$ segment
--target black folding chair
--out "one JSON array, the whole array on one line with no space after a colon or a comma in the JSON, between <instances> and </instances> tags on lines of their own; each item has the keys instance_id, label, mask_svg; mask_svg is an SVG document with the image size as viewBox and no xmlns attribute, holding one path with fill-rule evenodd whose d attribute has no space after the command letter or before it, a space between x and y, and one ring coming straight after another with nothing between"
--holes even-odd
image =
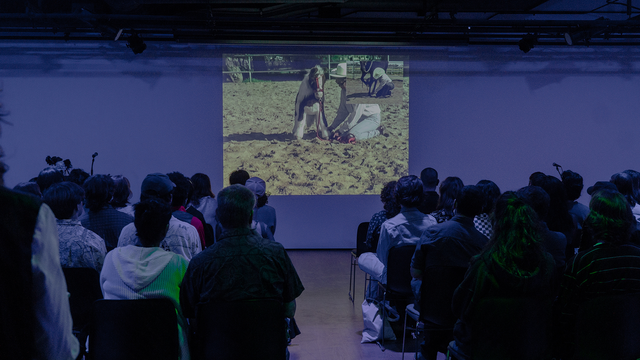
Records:
<instances>
[{"instance_id":1,"label":"black folding chair","mask_svg":"<svg viewBox=\"0 0 640 360\"><path fill-rule=\"evenodd\" d=\"M211 302L199 305L196 310L195 349L193 356L200 360L224 360L247 359L282 360L286 359L286 324L283 305L280 301L269 299L252 300L229 302Z\"/></svg>"},{"instance_id":2,"label":"black folding chair","mask_svg":"<svg viewBox=\"0 0 640 360\"><path fill-rule=\"evenodd\" d=\"M369 222L363 222L359 224L357 230L356 245L356 249L351 251L350 279L349 292L349 298L354 304L355 292L355 280L356 272L358 264L358 257L363 253L369 251L365 243L366 237L368 230ZM366 291L366 285L368 274L365 273L365 293Z\"/></svg>"},{"instance_id":3,"label":"black folding chair","mask_svg":"<svg viewBox=\"0 0 640 360\"><path fill-rule=\"evenodd\" d=\"M389 252L386 272L387 274L387 284L379 284L383 291L382 314L383 321L387 316L386 301L404 301L409 302L413 301L413 293L411 287L411 283L412 277L410 271L411 260L415 251L416 244L400 244L391 248ZM382 330L382 339L380 345L384 352L384 342L385 334L383 325Z\"/></svg>"},{"instance_id":4,"label":"black folding chair","mask_svg":"<svg viewBox=\"0 0 640 360\"><path fill-rule=\"evenodd\" d=\"M71 314L73 321L73 333L78 338L80 345L80 357L86 353L85 345L89 330L90 319L93 302L103 298L102 292L100 286L99 272L92 268L62 268L66 280L67 290L70 294L69 301Z\"/></svg>"},{"instance_id":5,"label":"black folding chair","mask_svg":"<svg viewBox=\"0 0 640 360\"><path fill-rule=\"evenodd\" d=\"M138 360L143 359L166 360L177 360L180 351L176 310L174 305L169 299L139 299L135 300L98 300L93 305L91 319L89 341L89 360Z\"/></svg>"}]
</instances>

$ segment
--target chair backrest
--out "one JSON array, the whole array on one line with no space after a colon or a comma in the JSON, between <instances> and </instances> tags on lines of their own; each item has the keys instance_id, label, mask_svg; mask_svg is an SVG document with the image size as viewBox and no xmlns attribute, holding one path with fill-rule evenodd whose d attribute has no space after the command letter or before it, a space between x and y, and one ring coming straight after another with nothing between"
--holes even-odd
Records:
<instances>
[{"instance_id":1,"label":"chair backrest","mask_svg":"<svg viewBox=\"0 0 640 360\"><path fill-rule=\"evenodd\" d=\"M585 301L579 306L576 318L576 327L574 359L580 360L585 359L640 359L640 293L634 292L620 294L604 295Z\"/></svg>"},{"instance_id":2,"label":"chair backrest","mask_svg":"<svg viewBox=\"0 0 640 360\"><path fill-rule=\"evenodd\" d=\"M192 354L200 360L255 359L276 360L284 360L286 356L286 324L283 305L280 301L269 299L228 302L211 302L198 305L196 311L197 325L195 339L195 350Z\"/></svg>"},{"instance_id":3,"label":"chair backrest","mask_svg":"<svg viewBox=\"0 0 640 360\"><path fill-rule=\"evenodd\" d=\"M392 247L389 251L387 266L387 292L393 294L400 296L410 297L413 295L411 287L411 282L412 278L410 268L411 260L416 248L416 244L400 244Z\"/></svg>"},{"instance_id":4,"label":"chair backrest","mask_svg":"<svg viewBox=\"0 0 640 360\"><path fill-rule=\"evenodd\" d=\"M168 360L178 360L179 351L178 328L176 310L172 302L167 299L137 299L135 300L99 300L93 303L89 341L89 359L96 360L137 360L141 359Z\"/></svg>"},{"instance_id":5,"label":"chair backrest","mask_svg":"<svg viewBox=\"0 0 640 360\"><path fill-rule=\"evenodd\" d=\"M369 224L369 222L364 222L360 223L357 229L356 246L356 256L359 257L362 253L367 252L372 250L366 246L365 242L368 230Z\"/></svg>"},{"instance_id":6,"label":"chair backrest","mask_svg":"<svg viewBox=\"0 0 640 360\"><path fill-rule=\"evenodd\" d=\"M446 328L452 328L458 318L454 315L451 308L453 295L455 291L464 278L467 268L454 266L434 266L424 269L422 279L420 302L420 317L422 321L428 322Z\"/></svg>"},{"instance_id":7,"label":"chair backrest","mask_svg":"<svg viewBox=\"0 0 640 360\"><path fill-rule=\"evenodd\" d=\"M468 320L472 329L471 350L471 358L475 360L542 360L548 358L552 308L553 299L540 297L490 297L481 299L477 302L473 317Z\"/></svg>"},{"instance_id":8,"label":"chair backrest","mask_svg":"<svg viewBox=\"0 0 640 360\"><path fill-rule=\"evenodd\" d=\"M92 268L62 268L66 281L67 289L70 294L69 301L74 330L83 331L89 325L91 310L93 302L103 298L102 292L100 286L100 276L99 272Z\"/></svg>"}]
</instances>

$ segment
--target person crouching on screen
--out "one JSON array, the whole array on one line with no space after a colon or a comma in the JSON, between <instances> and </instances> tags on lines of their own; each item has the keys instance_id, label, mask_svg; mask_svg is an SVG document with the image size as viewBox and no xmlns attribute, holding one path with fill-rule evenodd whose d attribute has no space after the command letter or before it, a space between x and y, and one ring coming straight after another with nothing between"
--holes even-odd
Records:
<instances>
[{"instance_id":1,"label":"person crouching on screen","mask_svg":"<svg viewBox=\"0 0 640 360\"><path fill-rule=\"evenodd\" d=\"M332 139L347 144L352 144L359 140L366 140L382 134L384 128L379 124L381 123L380 108L378 104L346 104L347 94L346 63L340 63L335 70L330 72L330 77L335 78L337 83L341 89L340 103L337 114L328 130L332 133Z\"/></svg>"}]
</instances>

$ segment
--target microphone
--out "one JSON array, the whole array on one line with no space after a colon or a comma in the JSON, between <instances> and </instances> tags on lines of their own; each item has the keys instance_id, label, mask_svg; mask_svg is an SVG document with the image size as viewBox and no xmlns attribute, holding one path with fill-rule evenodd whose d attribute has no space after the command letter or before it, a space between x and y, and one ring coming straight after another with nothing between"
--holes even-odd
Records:
<instances>
[{"instance_id":1,"label":"microphone","mask_svg":"<svg viewBox=\"0 0 640 360\"><path fill-rule=\"evenodd\" d=\"M561 177L562 177L562 173L564 172L561 165L558 164L554 162L552 165L553 166L554 166Z\"/></svg>"},{"instance_id":2,"label":"microphone","mask_svg":"<svg viewBox=\"0 0 640 360\"><path fill-rule=\"evenodd\" d=\"M93 159L96 159L94 158L98 156L98 154L96 151L92 156ZM555 166L555 163L554 164Z\"/></svg>"},{"instance_id":3,"label":"microphone","mask_svg":"<svg viewBox=\"0 0 640 360\"><path fill-rule=\"evenodd\" d=\"M98 155L98 152L94 152L96 153L92 154L91 172L91 177L93 174L93 168L95 159Z\"/></svg>"}]
</instances>

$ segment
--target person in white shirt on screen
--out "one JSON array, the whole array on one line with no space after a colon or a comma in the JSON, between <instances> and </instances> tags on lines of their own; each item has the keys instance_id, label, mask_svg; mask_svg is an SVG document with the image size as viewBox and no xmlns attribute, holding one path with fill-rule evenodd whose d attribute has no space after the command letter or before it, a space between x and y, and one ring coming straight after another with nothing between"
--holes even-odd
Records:
<instances>
[{"instance_id":1,"label":"person in white shirt on screen","mask_svg":"<svg viewBox=\"0 0 640 360\"><path fill-rule=\"evenodd\" d=\"M379 104L346 104L346 72L347 63L339 63L335 71L331 71L330 76L335 79L341 90L340 103L337 114L328 130L333 133L332 139L340 141L342 143L349 143L353 144L357 140L364 140L372 138L382 133L380 110Z\"/></svg>"}]
</instances>

